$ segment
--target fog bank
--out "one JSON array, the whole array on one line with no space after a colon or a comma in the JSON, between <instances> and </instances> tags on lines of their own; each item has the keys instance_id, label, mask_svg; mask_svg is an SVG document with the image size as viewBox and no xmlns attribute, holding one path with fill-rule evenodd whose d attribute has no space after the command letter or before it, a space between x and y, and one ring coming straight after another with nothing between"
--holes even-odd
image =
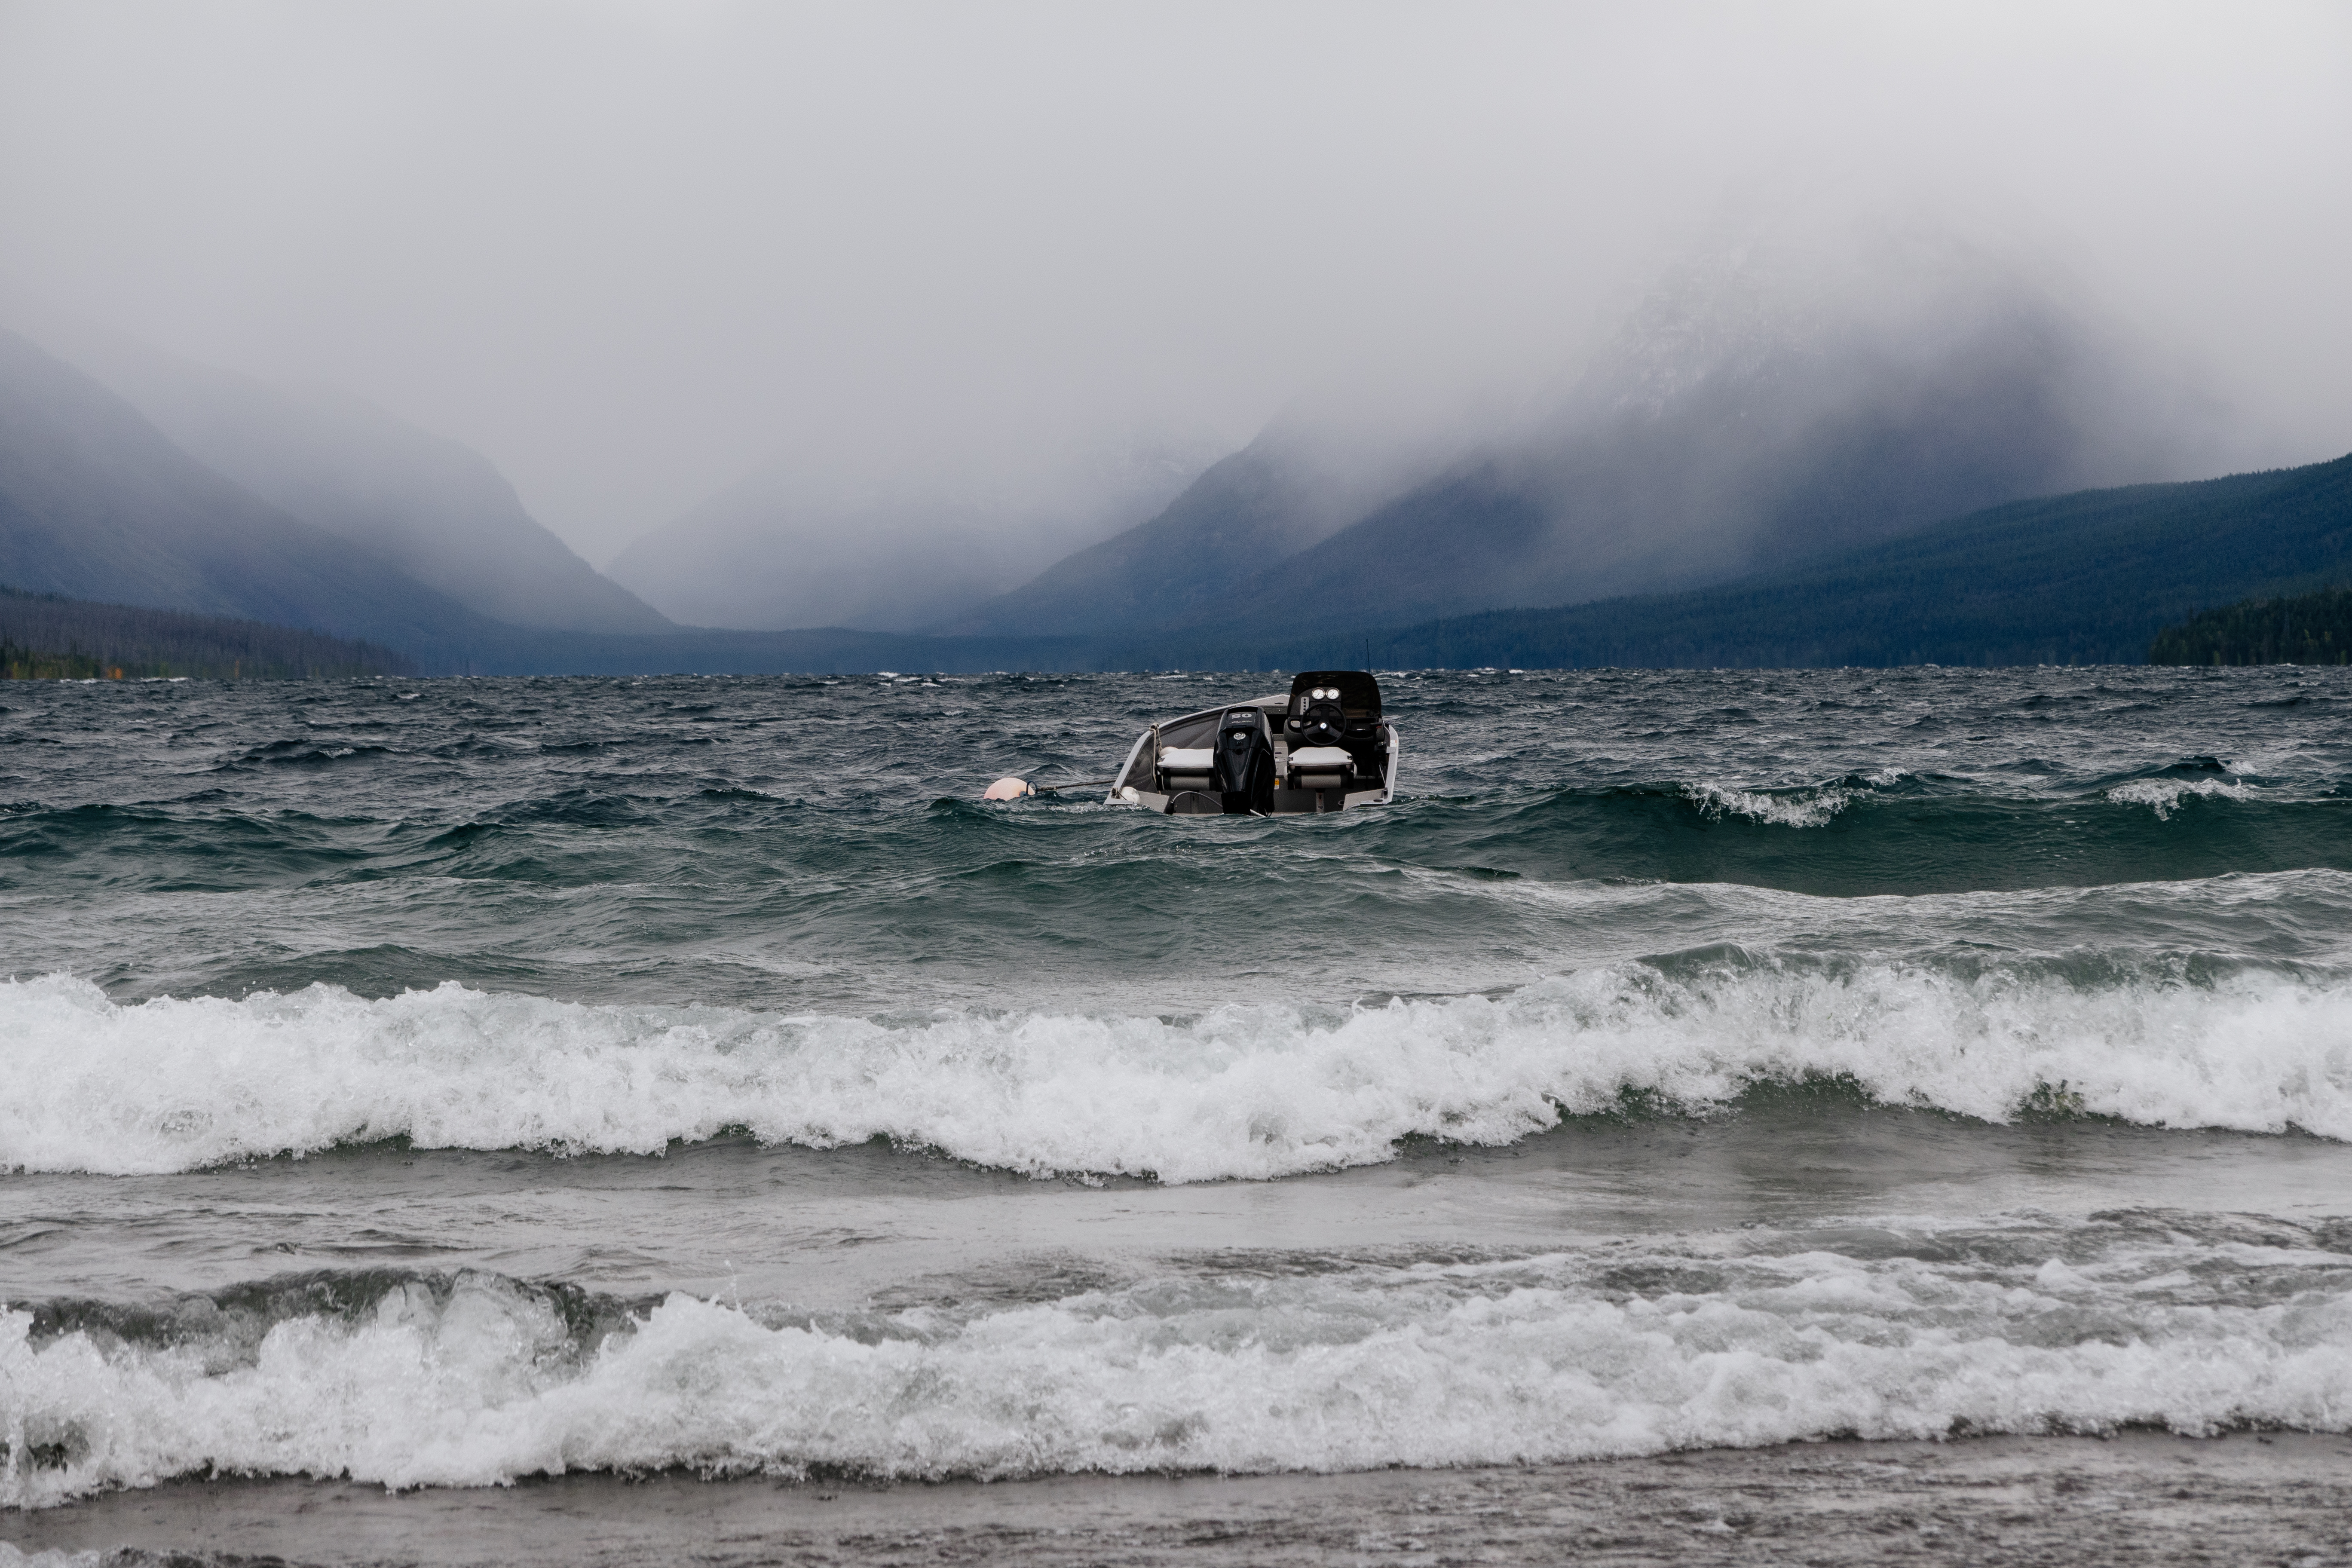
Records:
<instances>
[{"instance_id":1,"label":"fog bank","mask_svg":"<svg viewBox=\"0 0 2352 1568\"><path fill-rule=\"evenodd\" d=\"M1920 203L1962 230L2028 233L2123 318L2203 364L2284 462L2352 446L2352 306L2337 281L2352 212L2352 13L2333 5L1439 7L1202 5L1156 12L1084 5L18 4L0 7L0 319L25 329L71 312L207 363L280 381L335 384L488 456L535 516L595 563L787 454L799 482L822 486L922 451L1045 476L1059 454L1134 431L1220 430L1240 444L1285 409L1334 395L1408 408L1530 397L1575 369L1627 291L1727 210L1799 192Z\"/></svg>"}]
</instances>

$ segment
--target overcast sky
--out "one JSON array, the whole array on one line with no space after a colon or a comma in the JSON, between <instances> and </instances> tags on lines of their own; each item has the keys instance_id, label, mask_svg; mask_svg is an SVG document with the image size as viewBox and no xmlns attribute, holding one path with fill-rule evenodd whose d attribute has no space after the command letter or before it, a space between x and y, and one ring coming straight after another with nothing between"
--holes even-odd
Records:
<instances>
[{"instance_id":1,"label":"overcast sky","mask_svg":"<svg viewBox=\"0 0 2352 1568\"><path fill-rule=\"evenodd\" d=\"M1557 373L1643 266L1751 193L1827 187L1927 198L2030 227L2125 316L2206 360L2297 461L2352 450L2352 5L1801 5L938 4L231 4L0 3L0 320L28 328L69 310L212 363L346 387L490 455L540 517L595 563L780 451L817 475L900 463L1048 463L1073 445L1141 427L1208 427L1238 441L1297 397Z\"/></svg>"}]
</instances>

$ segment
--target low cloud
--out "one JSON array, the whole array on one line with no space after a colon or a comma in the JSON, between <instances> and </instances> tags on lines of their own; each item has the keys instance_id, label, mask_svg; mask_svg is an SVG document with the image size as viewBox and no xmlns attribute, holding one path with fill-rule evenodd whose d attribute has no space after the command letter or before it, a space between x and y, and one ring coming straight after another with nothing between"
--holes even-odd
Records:
<instances>
[{"instance_id":1,"label":"low cloud","mask_svg":"<svg viewBox=\"0 0 2352 1568\"><path fill-rule=\"evenodd\" d=\"M58 4L0 9L0 319L84 316L189 357L278 380L336 384L490 456L540 519L594 562L780 464L816 491L913 462L1048 489L1060 455L1140 430L1249 437L1288 409L1349 407L1360 428L1428 428L1538 405L1577 371L1661 263L1748 213L1909 203L1959 234L2021 234L2116 320L2204 367L2268 461L2315 458L2352 447L2352 307L2336 277L2351 230L2352 14L2336 5L1457 7L989 5Z\"/></svg>"}]
</instances>

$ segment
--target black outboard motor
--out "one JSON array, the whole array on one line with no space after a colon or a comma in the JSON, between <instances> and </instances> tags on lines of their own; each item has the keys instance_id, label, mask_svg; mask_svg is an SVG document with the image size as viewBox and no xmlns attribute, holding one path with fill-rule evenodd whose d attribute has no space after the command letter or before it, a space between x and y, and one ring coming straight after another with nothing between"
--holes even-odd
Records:
<instances>
[{"instance_id":1,"label":"black outboard motor","mask_svg":"<svg viewBox=\"0 0 2352 1568\"><path fill-rule=\"evenodd\" d=\"M1219 725L1214 762L1216 787L1223 794L1228 813L1251 811L1270 812L1276 782L1274 752L1264 712L1254 706L1229 709Z\"/></svg>"}]
</instances>

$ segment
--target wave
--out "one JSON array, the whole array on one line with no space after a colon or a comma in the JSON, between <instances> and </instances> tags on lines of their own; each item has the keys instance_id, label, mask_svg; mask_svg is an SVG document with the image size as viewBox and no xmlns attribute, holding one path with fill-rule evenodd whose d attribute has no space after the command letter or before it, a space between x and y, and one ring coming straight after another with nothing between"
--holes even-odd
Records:
<instances>
[{"instance_id":1,"label":"wave","mask_svg":"<svg viewBox=\"0 0 2352 1568\"><path fill-rule=\"evenodd\" d=\"M2168 1236L2165 1226L2090 1224L2007 1237L1927 1237L1890 1247L1808 1231L1493 1261L1173 1272L1044 1301L818 1315L674 1295L625 1316L578 1313L552 1291L484 1272L387 1281L365 1300L278 1317L262 1334L137 1340L0 1310L0 1501L34 1507L192 1473L344 1477L398 1487L483 1485L581 1469L937 1479L1087 1472L1330 1470L1549 1461L1822 1437L1926 1438L1968 1432L2097 1432L2143 1423L2196 1435L2254 1424L2340 1432L2352 1426L2352 1258L2294 1229L2217 1243Z\"/></svg>"},{"instance_id":2,"label":"wave","mask_svg":"<svg viewBox=\"0 0 2352 1568\"><path fill-rule=\"evenodd\" d=\"M1482 803L1409 801L1370 832L1380 852L1407 859L1442 858L1471 844L1487 865L1507 865L1532 874L1728 882L1829 894L1918 893L2195 879L2352 866L2352 797L2238 777L2138 776L2044 791L2022 776L1996 790L1965 780L1888 770L1800 785L1736 784L1708 780L1561 789Z\"/></svg>"},{"instance_id":3,"label":"wave","mask_svg":"<svg viewBox=\"0 0 2352 1568\"><path fill-rule=\"evenodd\" d=\"M1702 816L1717 819L1734 815L1761 824L1799 828L1821 826L1837 815L1856 795L1857 791L1831 785L1780 792L1742 790L1709 784L1685 785L1684 796L1698 807Z\"/></svg>"},{"instance_id":4,"label":"wave","mask_svg":"<svg viewBox=\"0 0 2352 1568\"><path fill-rule=\"evenodd\" d=\"M1419 796L1318 829L1238 821L1172 837L1152 819L1066 795L997 810L958 796L926 796L919 811L878 808L877 795L802 797L699 770L656 783L620 777L386 813L365 791L269 808L212 790L136 804L12 803L0 809L0 857L38 859L45 887L93 877L127 888L279 886L289 875L348 882L394 881L419 893L432 878L552 880L575 878L589 857L612 882L659 881L680 860L704 861L716 832L731 847L711 868L719 901L678 908L723 909L781 864L824 879L853 865L889 884L961 875L975 858L1016 846L1019 859L1048 869L1071 917L1128 907L1139 862L1184 874L1213 859L1223 877L1240 861L1255 876L1312 879L1331 867L1332 847L1402 866L1506 868L1526 876L1731 883L1838 896L2096 885L2352 867L2352 793L2194 770L2187 763L2156 774L2079 779L2050 790L2021 775L1990 787L1969 780L1889 769L1786 786L1700 778L1593 786L1512 788L1480 796ZM1311 840L1318 853L1300 858L1284 851Z\"/></svg>"},{"instance_id":5,"label":"wave","mask_svg":"<svg viewBox=\"0 0 2352 1568\"><path fill-rule=\"evenodd\" d=\"M882 1138L1016 1172L1122 1173L1173 1182L1279 1176L1388 1161L1409 1137L1496 1145L1634 1101L1699 1110L1729 1103L1758 1084L1834 1078L1874 1099L1994 1121L2061 1110L2144 1124L2352 1137L2352 981L2332 973L2125 956L2001 963L1807 959L1725 947L1591 968L1496 995L1402 999L1338 1010L1244 1004L1180 1017L944 1010L896 1019L568 1003L446 984L373 1000L323 984L289 993L116 1004L91 984L62 975L0 984L0 1169L149 1174L399 1138L427 1147L651 1153L742 1129L764 1141L827 1147Z\"/></svg>"},{"instance_id":6,"label":"wave","mask_svg":"<svg viewBox=\"0 0 2352 1568\"><path fill-rule=\"evenodd\" d=\"M2241 781L2209 779L2147 778L2131 781L2106 789L2105 798L2117 804L2149 806L2158 821L2168 821L2188 798L2244 802L2257 797L2258 790L2254 784Z\"/></svg>"}]
</instances>

